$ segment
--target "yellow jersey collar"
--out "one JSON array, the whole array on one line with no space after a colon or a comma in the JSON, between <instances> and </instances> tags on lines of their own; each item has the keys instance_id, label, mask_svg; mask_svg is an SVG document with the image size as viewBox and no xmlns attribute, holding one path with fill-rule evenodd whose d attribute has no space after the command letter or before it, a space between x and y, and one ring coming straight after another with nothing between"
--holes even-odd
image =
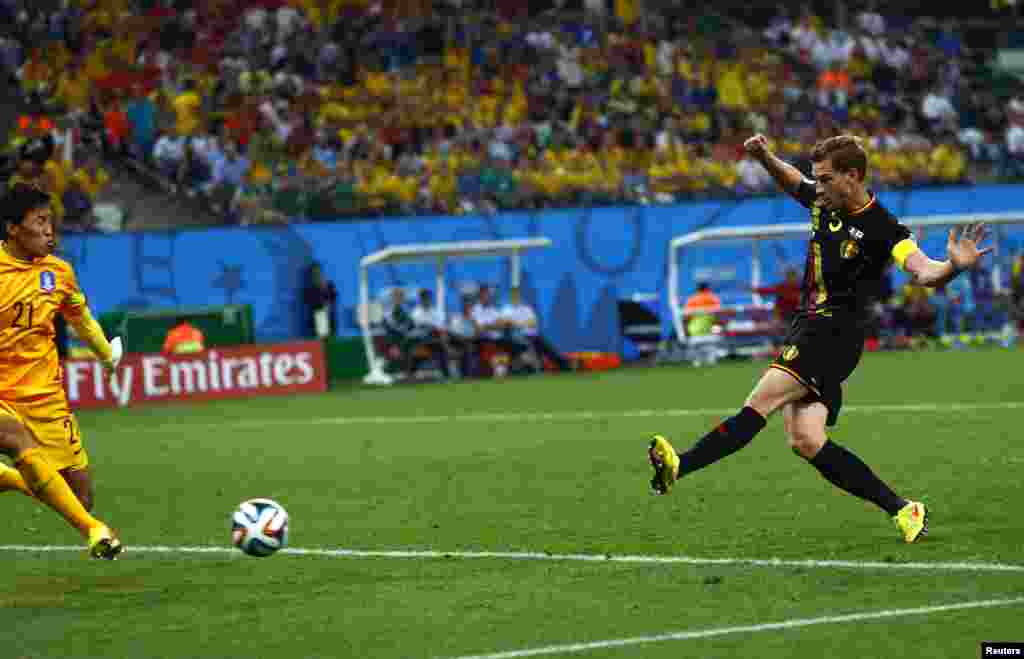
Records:
<instances>
[{"instance_id":1,"label":"yellow jersey collar","mask_svg":"<svg viewBox=\"0 0 1024 659\"><path fill-rule=\"evenodd\" d=\"M848 213L848 216L852 217L859 215L863 213L873 206L876 202L877 198L875 194L869 192L869 200L864 205L857 209Z\"/></svg>"}]
</instances>

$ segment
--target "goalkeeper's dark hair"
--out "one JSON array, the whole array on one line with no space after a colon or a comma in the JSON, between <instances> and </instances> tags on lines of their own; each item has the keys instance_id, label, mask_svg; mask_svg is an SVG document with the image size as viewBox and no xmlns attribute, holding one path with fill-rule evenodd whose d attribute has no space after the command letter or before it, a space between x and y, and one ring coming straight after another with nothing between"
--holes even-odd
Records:
<instances>
[{"instance_id":1,"label":"goalkeeper's dark hair","mask_svg":"<svg viewBox=\"0 0 1024 659\"><path fill-rule=\"evenodd\" d=\"M6 227L10 224L17 225L21 224L30 212L37 209L47 207L52 203L49 195L36 187L25 183L17 183L7 190L0 201L0 218L6 234Z\"/></svg>"},{"instance_id":2,"label":"goalkeeper's dark hair","mask_svg":"<svg viewBox=\"0 0 1024 659\"><path fill-rule=\"evenodd\" d=\"M838 172L857 171L862 182L866 177L867 167L867 155L860 138L852 135L838 135L818 142L811 151L810 158L812 162L821 162L830 160L834 170Z\"/></svg>"}]
</instances>

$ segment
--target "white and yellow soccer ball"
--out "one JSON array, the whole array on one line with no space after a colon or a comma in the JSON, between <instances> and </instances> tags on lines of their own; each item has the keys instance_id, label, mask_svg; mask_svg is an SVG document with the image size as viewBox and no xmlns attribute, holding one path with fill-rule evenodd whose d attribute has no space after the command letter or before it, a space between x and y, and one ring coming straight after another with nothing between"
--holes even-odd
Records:
<instances>
[{"instance_id":1,"label":"white and yellow soccer ball","mask_svg":"<svg viewBox=\"0 0 1024 659\"><path fill-rule=\"evenodd\" d=\"M289 517L283 506L270 499L258 498L242 502L232 516L232 543L245 554L258 557L269 556L286 546L288 537Z\"/></svg>"}]
</instances>

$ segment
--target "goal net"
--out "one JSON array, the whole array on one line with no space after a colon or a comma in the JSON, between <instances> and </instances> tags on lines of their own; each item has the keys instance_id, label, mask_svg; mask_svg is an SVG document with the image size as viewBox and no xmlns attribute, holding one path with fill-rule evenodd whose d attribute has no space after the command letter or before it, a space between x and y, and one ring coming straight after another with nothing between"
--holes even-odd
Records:
<instances>
[{"instance_id":1,"label":"goal net","mask_svg":"<svg viewBox=\"0 0 1024 659\"><path fill-rule=\"evenodd\" d=\"M394 288L402 288L410 299L415 299L414 291L424 288L433 289L434 299L442 317L448 318L453 307L458 312L458 306L452 304L451 287L466 282L485 282L494 280L496 271L507 270L494 263L494 259L507 260L508 279L512 287L520 286L522 255L532 250L549 247L553 241L545 237L487 241L472 241L395 245L363 257L359 265L360 299L358 310L359 321L370 371L363 381L368 384L390 384L394 381L384 370L384 361L376 349L374 338L383 334L382 321L388 305L387 297Z\"/></svg>"}]
</instances>

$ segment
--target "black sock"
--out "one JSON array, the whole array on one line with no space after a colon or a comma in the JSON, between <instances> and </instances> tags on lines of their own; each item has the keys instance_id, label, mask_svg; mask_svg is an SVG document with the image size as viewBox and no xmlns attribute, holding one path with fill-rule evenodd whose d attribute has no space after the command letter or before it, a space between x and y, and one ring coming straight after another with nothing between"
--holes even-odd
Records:
<instances>
[{"instance_id":1,"label":"black sock","mask_svg":"<svg viewBox=\"0 0 1024 659\"><path fill-rule=\"evenodd\" d=\"M829 481L834 485L853 495L876 504L891 516L896 514L908 502L896 494L883 482L872 471L860 458L840 445L828 440L809 462Z\"/></svg>"},{"instance_id":2,"label":"black sock","mask_svg":"<svg viewBox=\"0 0 1024 659\"><path fill-rule=\"evenodd\" d=\"M680 454L680 476L690 473L707 466L739 450L748 444L766 424L766 419L751 407L744 407L738 414L726 420L694 444L689 450Z\"/></svg>"}]
</instances>

